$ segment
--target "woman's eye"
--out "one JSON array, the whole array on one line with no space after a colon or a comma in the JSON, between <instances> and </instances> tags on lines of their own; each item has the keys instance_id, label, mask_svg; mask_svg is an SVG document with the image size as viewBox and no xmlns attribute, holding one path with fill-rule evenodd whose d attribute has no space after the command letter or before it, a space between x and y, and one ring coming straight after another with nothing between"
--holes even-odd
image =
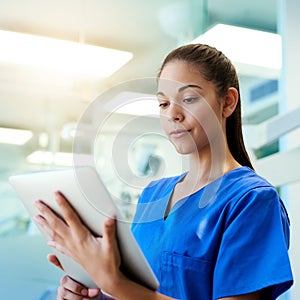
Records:
<instances>
[{"instance_id":1,"label":"woman's eye","mask_svg":"<svg viewBox=\"0 0 300 300\"><path fill-rule=\"evenodd\" d=\"M189 104L194 102L198 100L200 98L198 97L186 97L188 98L184 98L183 102L188 103Z\"/></svg>"},{"instance_id":2,"label":"woman's eye","mask_svg":"<svg viewBox=\"0 0 300 300\"><path fill-rule=\"evenodd\" d=\"M161 102L160 104L159 102L159 107L162 108L166 107L167 105L167 103L165 102Z\"/></svg>"}]
</instances>

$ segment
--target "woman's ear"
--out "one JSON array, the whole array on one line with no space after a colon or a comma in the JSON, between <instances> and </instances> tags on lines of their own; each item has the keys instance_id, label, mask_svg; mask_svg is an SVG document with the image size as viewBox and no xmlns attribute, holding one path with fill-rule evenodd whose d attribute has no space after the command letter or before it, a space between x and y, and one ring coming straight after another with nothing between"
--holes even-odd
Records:
<instances>
[{"instance_id":1,"label":"woman's ear","mask_svg":"<svg viewBox=\"0 0 300 300\"><path fill-rule=\"evenodd\" d=\"M223 116L224 118L228 118L234 111L236 107L239 100L239 93L236 88L232 87L230 87L227 91L226 95L225 96L223 110Z\"/></svg>"}]
</instances>

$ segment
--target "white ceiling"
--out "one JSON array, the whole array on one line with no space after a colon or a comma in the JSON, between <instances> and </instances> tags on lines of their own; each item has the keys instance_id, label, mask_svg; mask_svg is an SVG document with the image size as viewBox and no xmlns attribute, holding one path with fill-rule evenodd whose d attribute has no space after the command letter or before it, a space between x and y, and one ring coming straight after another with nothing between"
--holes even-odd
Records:
<instances>
[{"instance_id":1,"label":"white ceiling","mask_svg":"<svg viewBox=\"0 0 300 300\"><path fill-rule=\"evenodd\" d=\"M0 0L0 29L40 35L110 47L133 52L134 57L130 62L111 77L107 79L90 79L72 80L64 76L30 68L9 64L0 64L0 126L18 128L28 128L37 132L46 131L53 127L61 127L63 123L76 122L89 102L97 95L107 89L124 81L140 78L155 76L161 62L165 54L180 43L185 42L199 34L204 26L208 27L217 22L256 28L268 31L276 31L276 0L257 0L251 1L229 0L224 1L220 0L199 1L195 0L153 0L149 1L133 0L22 0Z\"/></svg>"}]
</instances>

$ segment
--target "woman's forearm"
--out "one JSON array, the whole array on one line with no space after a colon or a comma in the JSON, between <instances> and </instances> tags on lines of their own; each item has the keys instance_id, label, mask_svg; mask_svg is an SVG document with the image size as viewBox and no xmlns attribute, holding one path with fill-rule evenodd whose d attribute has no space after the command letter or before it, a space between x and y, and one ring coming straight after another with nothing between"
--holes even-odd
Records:
<instances>
[{"instance_id":1,"label":"woman's forearm","mask_svg":"<svg viewBox=\"0 0 300 300\"><path fill-rule=\"evenodd\" d=\"M174 300L174 299L151 290L139 284L138 284L124 276L125 277L121 276L123 277L115 283L112 294L114 298L103 298L106 300L118 299L119 300L130 300L134 299L153 300Z\"/></svg>"}]
</instances>

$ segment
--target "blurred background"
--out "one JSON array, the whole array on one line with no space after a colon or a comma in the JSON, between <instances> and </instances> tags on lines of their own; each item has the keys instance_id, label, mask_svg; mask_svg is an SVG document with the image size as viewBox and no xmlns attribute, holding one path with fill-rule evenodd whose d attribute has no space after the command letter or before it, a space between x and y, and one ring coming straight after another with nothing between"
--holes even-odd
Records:
<instances>
[{"instance_id":1,"label":"blurred background","mask_svg":"<svg viewBox=\"0 0 300 300\"><path fill-rule=\"evenodd\" d=\"M1 299L21 299L36 300L55 299L55 291L62 273L47 262L46 256L49 251L36 227L30 220L20 200L8 182L9 175L38 170L66 168L74 163L74 153L80 156L75 163L91 163L95 165L109 189L118 198L124 214L131 220L135 203L143 186L157 177L179 173L185 169L186 162L176 154L163 135L159 124L154 97L155 89L155 77L166 54L175 47L194 41L209 43L223 51L236 65L240 78L245 139L256 169L277 187L289 211L292 224L291 256L296 283L290 292L283 295L281 299L300 299L300 291L297 281L300 276L300 265L297 255L300 245L297 239L300 233L298 196L300 191L300 152L299 148L300 104L298 97L298 78L300 42L298 36L300 5L296 0L257 0L249 1L227 0L154 0L150 1L128 0L27 0L0 0L0 240L1 250L0 265L1 279L0 283Z\"/></svg>"}]
</instances>

